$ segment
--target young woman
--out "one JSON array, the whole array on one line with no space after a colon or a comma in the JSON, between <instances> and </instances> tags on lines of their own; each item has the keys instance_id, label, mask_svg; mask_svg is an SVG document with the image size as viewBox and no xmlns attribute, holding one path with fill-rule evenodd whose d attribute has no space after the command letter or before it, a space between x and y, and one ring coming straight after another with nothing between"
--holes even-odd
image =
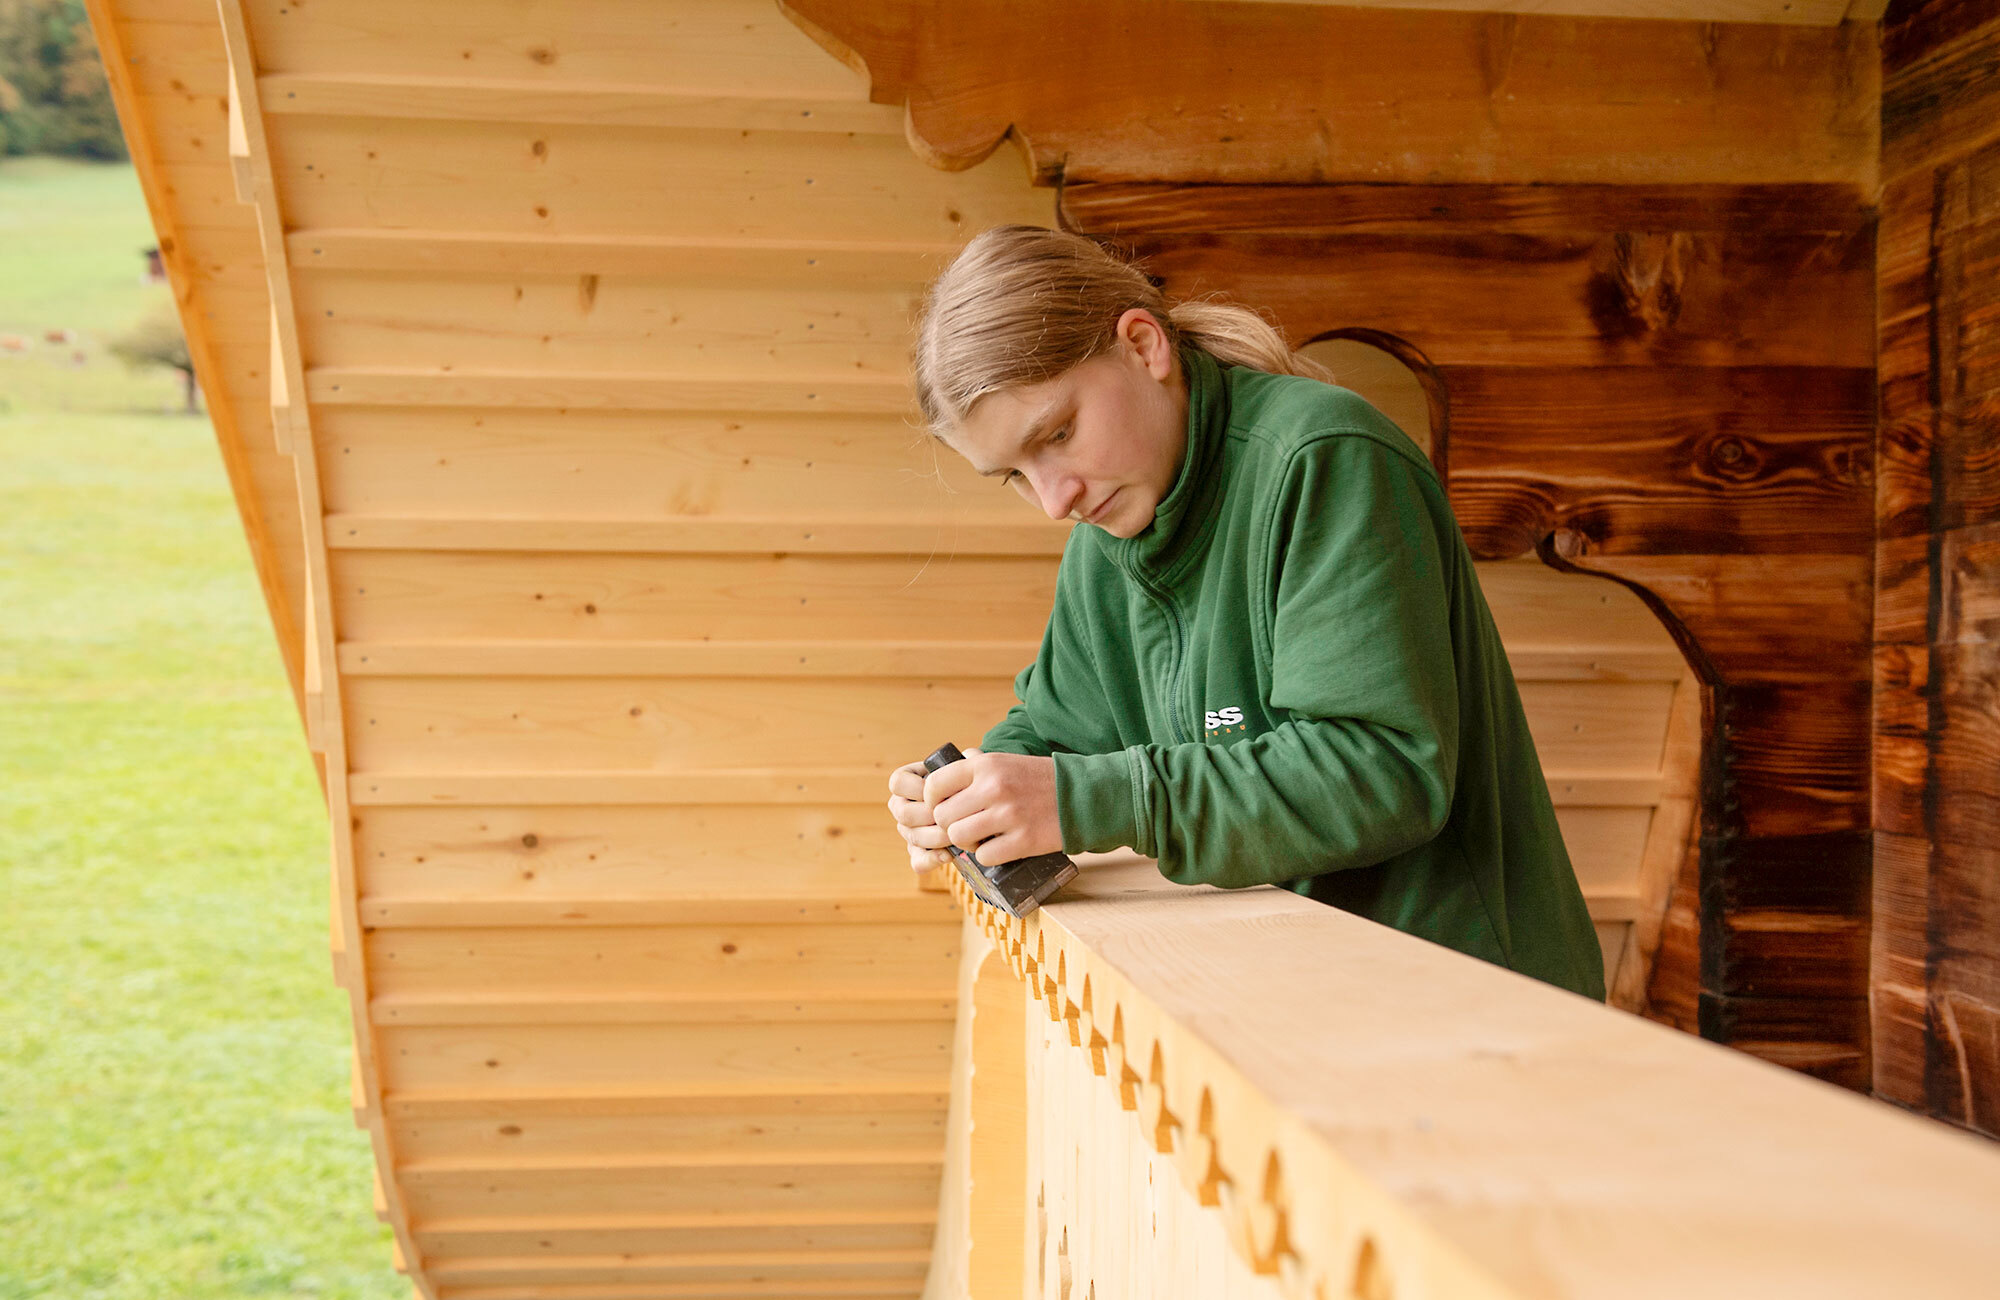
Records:
<instances>
[{"instance_id":1,"label":"young woman","mask_svg":"<svg viewBox=\"0 0 2000 1300\"><path fill-rule=\"evenodd\" d=\"M1168 303L1144 274L1084 238L1031 226L1000 226L974 239L928 289L913 356L916 393L930 429L985 476L1004 480L1054 519L1073 519L1039 656L1016 679L1018 702L965 759L927 777L918 761L891 774L889 806L919 870L942 862L949 841L993 864L1042 853L1136 849L1176 883L1240 887L1271 883L1593 998L1605 997L1601 952L1559 830L1510 668L1440 481L1422 450L1373 406L1301 356L1256 312L1215 302Z\"/></svg>"}]
</instances>

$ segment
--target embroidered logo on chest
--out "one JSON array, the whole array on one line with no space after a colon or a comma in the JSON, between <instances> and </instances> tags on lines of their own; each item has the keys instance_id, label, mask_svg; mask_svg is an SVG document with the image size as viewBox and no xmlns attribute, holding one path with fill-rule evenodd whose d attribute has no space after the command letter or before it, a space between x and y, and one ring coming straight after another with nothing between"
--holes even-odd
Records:
<instances>
[{"instance_id":1,"label":"embroidered logo on chest","mask_svg":"<svg viewBox=\"0 0 2000 1300\"><path fill-rule=\"evenodd\" d=\"M1237 706L1230 706L1206 712L1206 731L1211 734L1242 730L1245 726L1241 708Z\"/></svg>"}]
</instances>

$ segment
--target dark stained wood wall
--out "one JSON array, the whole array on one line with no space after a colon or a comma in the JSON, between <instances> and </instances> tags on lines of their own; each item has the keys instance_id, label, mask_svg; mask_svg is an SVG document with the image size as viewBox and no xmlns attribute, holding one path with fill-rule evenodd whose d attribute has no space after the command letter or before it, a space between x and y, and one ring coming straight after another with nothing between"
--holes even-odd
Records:
<instances>
[{"instance_id":1,"label":"dark stained wood wall","mask_svg":"<svg viewBox=\"0 0 2000 1300\"><path fill-rule=\"evenodd\" d=\"M1872 603L1876 98L1879 57L1870 24L1821 29L1243 4L1148 6L784 0L783 7L827 45L870 71L874 99L909 105L913 143L941 166L964 166L1016 133L1039 180L1059 185L1068 226L1140 253L1172 295L1221 290L1275 314L1295 342L1345 334L1382 345L1408 363L1430 389L1434 434L1466 537L1482 559L1538 551L1549 563L1626 583L1660 614L1706 683L1700 853L1655 966L1655 1015L1855 1089L1869 1087L1869 719Z\"/></svg>"},{"instance_id":2,"label":"dark stained wood wall","mask_svg":"<svg viewBox=\"0 0 2000 1300\"><path fill-rule=\"evenodd\" d=\"M1655 608L1705 681L1706 703L1697 945L1665 948L1655 965L1657 1017L1855 1088L1867 1087L1869 562L1873 525L1873 216L1850 186L1149 186L1065 184L1061 212L1070 227L1136 251L1175 297L1218 289L1271 311L1294 340L1357 334L1395 350L1431 389L1436 441L1461 529L1482 560L1539 551L1550 564L1626 583Z\"/></svg>"},{"instance_id":3,"label":"dark stained wood wall","mask_svg":"<svg viewBox=\"0 0 2000 1300\"><path fill-rule=\"evenodd\" d=\"M1874 1084L1881 1097L2000 1137L2000 5L1934 2L1892 5L1884 19L1883 182L1879 252L1880 400L1875 685Z\"/></svg>"}]
</instances>

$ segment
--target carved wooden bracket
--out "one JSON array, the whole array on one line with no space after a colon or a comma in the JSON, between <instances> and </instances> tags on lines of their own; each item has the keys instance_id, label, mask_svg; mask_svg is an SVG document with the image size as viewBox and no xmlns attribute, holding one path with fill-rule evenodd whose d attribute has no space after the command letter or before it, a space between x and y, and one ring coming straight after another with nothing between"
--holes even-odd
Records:
<instances>
[{"instance_id":1,"label":"carved wooden bracket","mask_svg":"<svg viewBox=\"0 0 2000 1300\"><path fill-rule=\"evenodd\" d=\"M1878 145L1878 60L1873 25L1802 26L1213 2L998 0L780 0L780 9L836 55L869 77L876 102L907 105L911 145L940 168L967 168L988 156L1011 131L1023 141L1038 181L1166 179L1219 182L1432 181L1872 181Z\"/></svg>"}]
</instances>

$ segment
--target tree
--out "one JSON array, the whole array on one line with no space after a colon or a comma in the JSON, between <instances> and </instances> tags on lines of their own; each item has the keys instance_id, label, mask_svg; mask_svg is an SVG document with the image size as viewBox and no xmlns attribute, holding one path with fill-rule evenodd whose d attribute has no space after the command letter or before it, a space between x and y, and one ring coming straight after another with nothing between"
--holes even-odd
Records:
<instances>
[{"instance_id":1,"label":"tree","mask_svg":"<svg viewBox=\"0 0 2000 1300\"><path fill-rule=\"evenodd\" d=\"M164 366L179 371L183 381L186 414L199 414L198 386L188 347L177 314L170 305L163 304L109 344L109 351L131 367Z\"/></svg>"},{"instance_id":2,"label":"tree","mask_svg":"<svg viewBox=\"0 0 2000 1300\"><path fill-rule=\"evenodd\" d=\"M113 160L127 157L95 38L81 0L0 0L0 153L54 153Z\"/></svg>"}]
</instances>

